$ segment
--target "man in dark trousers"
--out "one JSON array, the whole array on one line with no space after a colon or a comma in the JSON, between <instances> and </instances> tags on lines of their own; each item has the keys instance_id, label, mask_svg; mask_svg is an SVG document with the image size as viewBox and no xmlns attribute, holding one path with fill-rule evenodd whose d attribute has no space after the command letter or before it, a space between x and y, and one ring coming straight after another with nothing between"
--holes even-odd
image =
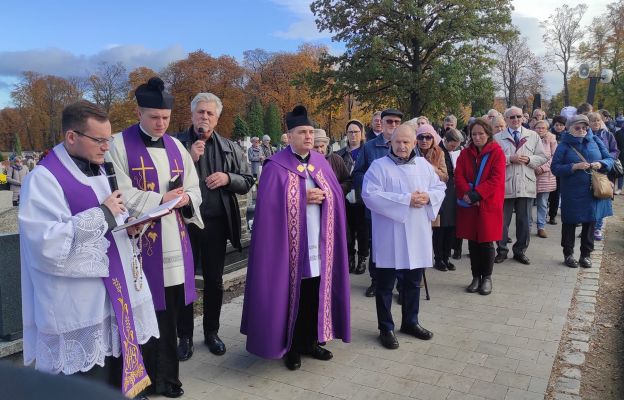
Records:
<instances>
[{"instance_id":1,"label":"man in dark trousers","mask_svg":"<svg viewBox=\"0 0 624 400\"><path fill-rule=\"evenodd\" d=\"M249 167L243 156L241 148L231 141L219 135L215 130L223 108L221 100L212 93L198 93L191 102L192 124L190 128L179 134L178 138L190 152L199 176L202 199L200 209L205 229L191 229L190 235L192 240L194 257L201 265L204 282L203 301L203 316L204 342L213 354L222 355L227 351L225 345L218 336L219 321L223 297L223 275L227 240L229 239L233 247L241 250L241 215L235 194L245 195L249 191L254 183ZM178 358L182 361L188 360L193 354L193 304L186 306L180 317L178 335L179 339Z\"/></svg>"}]
</instances>

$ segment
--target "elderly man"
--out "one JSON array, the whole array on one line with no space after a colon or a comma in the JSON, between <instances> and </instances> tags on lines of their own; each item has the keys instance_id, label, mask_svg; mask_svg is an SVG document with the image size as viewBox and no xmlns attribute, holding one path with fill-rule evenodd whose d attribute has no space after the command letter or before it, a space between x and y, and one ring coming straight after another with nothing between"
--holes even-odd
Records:
<instances>
[{"instance_id":1,"label":"elderly man","mask_svg":"<svg viewBox=\"0 0 624 400\"><path fill-rule=\"evenodd\" d=\"M35 362L38 370L55 374L80 375L119 387L128 398L136 396L151 383L142 360L140 346L159 334L149 282L143 282L141 265L136 260L136 245L129 236L138 233L138 228L112 231L127 218L126 197L110 186L102 165L111 142L111 125L105 112L92 103L83 100L66 107L62 113L62 129L65 135L64 142L54 147L26 179L22 193L23 199L19 215L22 280L22 299L24 334L23 353L25 365Z\"/></svg>"},{"instance_id":2,"label":"elderly man","mask_svg":"<svg viewBox=\"0 0 624 400\"><path fill-rule=\"evenodd\" d=\"M280 142L277 147L277 151L280 151L284 149L288 146L288 135L287 133L283 133L280 138Z\"/></svg>"},{"instance_id":3,"label":"elderly man","mask_svg":"<svg viewBox=\"0 0 624 400\"><path fill-rule=\"evenodd\" d=\"M523 113L519 107L509 107L504 114L507 125L506 129L498 133L494 137L503 150L506 156L506 173L504 211L503 236L498 245L497 254L495 258L495 263L502 263L507 257L508 251L508 231L512 216L515 210L516 226L516 241L513 246L513 258L523 264L531 264L525 253L529 245L530 237L530 229L529 224L533 202L536 196L536 179L534 169L547 162L547 158L544 152L540 138L537 133L522 126Z\"/></svg>"},{"instance_id":4,"label":"elderly man","mask_svg":"<svg viewBox=\"0 0 624 400\"><path fill-rule=\"evenodd\" d=\"M348 194L352 186L352 179L344 161L341 157L333 152L330 152L328 146L330 141L324 129L314 129L314 144L313 146L314 150L323 155L329 163L339 183L343 190L344 195Z\"/></svg>"},{"instance_id":5,"label":"elderly man","mask_svg":"<svg viewBox=\"0 0 624 400\"><path fill-rule=\"evenodd\" d=\"M191 103L191 127L177 136L190 153L199 177L202 200L200 212L206 228L202 229L191 226L191 238L193 242L193 253L197 263L201 265L204 284L203 297L203 324L204 342L212 354L223 355L227 348L218 335L220 315L223 297L223 277L227 240L238 250L242 252L241 237L241 217L236 195L245 195L255 183L240 147L215 131L223 108L221 100L213 93L198 93ZM193 304L188 304L180 316L178 335L179 339L178 356L181 361L187 360L193 355Z\"/></svg>"},{"instance_id":6,"label":"elderly man","mask_svg":"<svg viewBox=\"0 0 624 400\"><path fill-rule=\"evenodd\" d=\"M395 349L400 346L394 332L394 324L391 312L392 292L398 270L402 271L403 286L402 317L401 332L411 335L423 340L430 340L434 335L419 324L418 318L420 293L419 284L422 277L423 269L432 267L432 233L431 222L435 220L445 196L445 184L441 181L432 166L422 157L418 157L415 150L416 142L416 134L413 127L405 124L398 127L392 136L390 152L385 156L374 161L365 174L362 191L362 199L371 212L373 237L373 255L376 266L377 287L376 292L376 304L378 320L379 338L383 346L389 349Z\"/></svg>"},{"instance_id":7,"label":"elderly man","mask_svg":"<svg viewBox=\"0 0 624 400\"><path fill-rule=\"evenodd\" d=\"M257 178L262 164L265 158L264 154L260 146L260 142L259 138L255 136L250 139L251 141L251 145L248 150L248 159L251 165L251 172L254 178Z\"/></svg>"},{"instance_id":8,"label":"elderly man","mask_svg":"<svg viewBox=\"0 0 624 400\"><path fill-rule=\"evenodd\" d=\"M302 354L321 360L331 360L332 353L317 343L341 338L344 342L350 342L349 289L346 243L344 195L329 164L322 155L313 151L314 129L304 106L298 106L286 116L290 146L267 160L259 185L251 243L242 317L241 332L247 336L246 350L261 357L274 359L283 357L287 367L292 370L300 368Z\"/></svg>"},{"instance_id":9,"label":"elderly man","mask_svg":"<svg viewBox=\"0 0 624 400\"><path fill-rule=\"evenodd\" d=\"M17 155L12 161L11 166L7 170L7 182L12 192L12 196L13 206L18 206L19 204L21 187L24 180L29 171L27 167L23 165L23 156Z\"/></svg>"},{"instance_id":10,"label":"elderly man","mask_svg":"<svg viewBox=\"0 0 624 400\"><path fill-rule=\"evenodd\" d=\"M266 159L272 156L275 152L274 148L271 145L271 139L269 135L264 135L262 139L262 143L260 147L263 153L265 159Z\"/></svg>"},{"instance_id":11,"label":"elderly man","mask_svg":"<svg viewBox=\"0 0 624 400\"><path fill-rule=\"evenodd\" d=\"M381 114L383 132L371 141L367 141L361 151L359 152L353 172L354 187L357 199L361 200L361 194L364 175L374 160L384 157L388 154L390 146L390 140L395 130L401 123L403 113L396 109L391 108L384 110ZM372 255L369 259L369 273L371 277L371 285L365 290L365 297L374 297L376 286L374 257ZM366 210L366 217L370 222L370 211ZM369 239L369 247L372 250L371 246L372 238Z\"/></svg>"},{"instance_id":12,"label":"elderly man","mask_svg":"<svg viewBox=\"0 0 624 400\"><path fill-rule=\"evenodd\" d=\"M150 389L154 392L169 397L179 397L184 393L179 377L179 361L177 355L177 318L185 304L189 304L196 299L193 253L186 225L191 223L203 228L199 207L202 201L198 178L191 155L179 141L166 134L170 119L173 97L164 90L164 83L159 77L153 77L145 84L140 85L135 92L138 108L139 123L132 126L115 136L110 154L115 167L119 187L127 200L127 205L131 215L141 215L161 204L180 197L174 212L151 224L142 238L140 245L145 274L152 293L157 314L160 338L151 340L143 346L147 370L154 384Z\"/></svg>"},{"instance_id":13,"label":"elderly man","mask_svg":"<svg viewBox=\"0 0 624 400\"><path fill-rule=\"evenodd\" d=\"M365 137L366 141L372 140L382 134L383 130L382 121L382 116L381 118L382 111L375 111L372 116L370 128L367 131Z\"/></svg>"}]
</instances>

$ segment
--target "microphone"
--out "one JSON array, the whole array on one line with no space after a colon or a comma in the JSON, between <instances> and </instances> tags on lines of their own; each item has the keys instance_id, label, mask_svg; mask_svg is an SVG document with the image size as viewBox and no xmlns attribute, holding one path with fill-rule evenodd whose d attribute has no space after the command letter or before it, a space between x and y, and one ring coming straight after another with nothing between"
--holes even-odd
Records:
<instances>
[{"instance_id":1,"label":"microphone","mask_svg":"<svg viewBox=\"0 0 624 400\"><path fill-rule=\"evenodd\" d=\"M201 140L206 140L205 136L205 132L206 133L204 128L203 127L199 127L198 129L198 133L202 134L201 135L200 141Z\"/></svg>"},{"instance_id":2,"label":"microphone","mask_svg":"<svg viewBox=\"0 0 624 400\"><path fill-rule=\"evenodd\" d=\"M105 162L104 165L104 170L108 180L111 190L111 192L118 190L118 186L115 172L114 167L112 162Z\"/></svg>"}]
</instances>

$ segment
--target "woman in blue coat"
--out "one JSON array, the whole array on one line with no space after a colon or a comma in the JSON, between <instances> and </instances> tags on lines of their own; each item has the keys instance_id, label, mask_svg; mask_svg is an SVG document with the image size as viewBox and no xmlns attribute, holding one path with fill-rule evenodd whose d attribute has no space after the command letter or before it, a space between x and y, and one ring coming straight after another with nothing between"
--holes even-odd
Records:
<instances>
[{"instance_id":1,"label":"woman in blue coat","mask_svg":"<svg viewBox=\"0 0 624 400\"><path fill-rule=\"evenodd\" d=\"M560 179L561 197L562 235L561 241L566 265L571 268L576 268L580 265L586 268L591 268L590 255L594 247L594 228L597 220L612 215L612 205L610 199L598 199L594 197L591 185L591 171L606 173L612 168L614 161L601 139L595 136L589 127L589 119L583 115L578 115L569 119L567 123L567 132L562 134L560 144L557 148L552 159L551 170ZM581 239L581 256L578 262L573 258L576 224L582 224ZM573 149L581 153L585 159L584 162Z\"/></svg>"}]
</instances>

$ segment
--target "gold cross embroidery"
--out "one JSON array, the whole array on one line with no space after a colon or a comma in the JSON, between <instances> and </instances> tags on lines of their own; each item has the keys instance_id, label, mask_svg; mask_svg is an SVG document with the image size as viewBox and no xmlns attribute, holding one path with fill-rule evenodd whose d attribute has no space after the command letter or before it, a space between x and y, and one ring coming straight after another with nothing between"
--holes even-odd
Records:
<instances>
[{"instance_id":1,"label":"gold cross embroidery","mask_svg":"<svg viewBox=\"0 0 624 400\"><path fill-rule=\"evenodd\" d=\"M174 164L175 162L176 169L171 171L173 173L182 174L180 173L185 172L179 168L177 161L177 159L174 159Z\"/></svg>"},{"instance_id":2,"label":"gold cross embroidery","mask_svg":"<svg viewBox=\"0 0 624 400\"><path fill-rule=\"evenodd\" d=\"M152 170L155 168L153 167L146 167L144 164L144 160L142 156L140 156L141 166L141 168L132 168L133 171L141 171L143 180L143 191L147 191L146 170Z\"/></svg>"}]
</instances>

